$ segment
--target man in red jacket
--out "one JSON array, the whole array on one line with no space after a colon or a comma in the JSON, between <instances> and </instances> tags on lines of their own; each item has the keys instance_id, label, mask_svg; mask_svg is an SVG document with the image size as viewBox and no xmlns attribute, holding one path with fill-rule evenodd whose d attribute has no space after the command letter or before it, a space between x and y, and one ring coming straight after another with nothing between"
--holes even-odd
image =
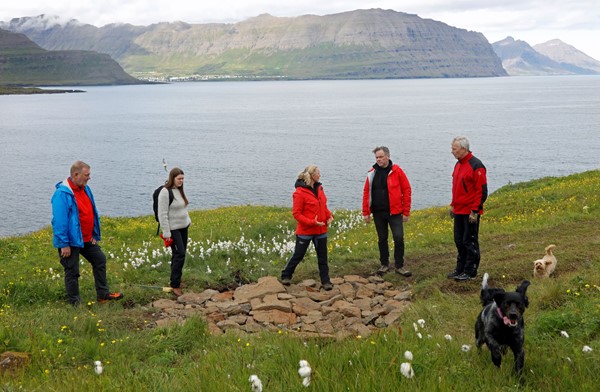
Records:
<instances>
[{"instance_id":1,"label":"man in red jacket","mask_svg":"<svg viewBox=\"0 0 600 392\"><path fill-rule=\"evenodd\" d=\"M372 214L378 236L378 243L381 266L377 272L381 276L390 270L389 262L388 227L391 229L394 243L394 261L393 271L407 278L413 274L404 268L404 248L403 223L408 222L411 208L411 186L405 173L399 166L391 161L389 149L385 146L375 147L374 151L376 162L368 173L364 187L362 209L365 222L370 223Z\"/></svg>"},{"instance_id":2,"label":"man in red jacket","mask_svg":"<svg viewBox=\"0 0 600 392\"><path fill-rule=\"evenodd\" d=\"M448 274L448 278L460 281L470 280L476 276L480 261L480 251L478 237L480 218L484 211L483 206L488 194L486 174L486 169L482 162L471 153L468 139L463 136L458 136L452 140L452 153L457 160L453 173L452 192L452 198L450 214L454 219L454 239L458 252L455 270Z\"/></svg>"}]
</instances>

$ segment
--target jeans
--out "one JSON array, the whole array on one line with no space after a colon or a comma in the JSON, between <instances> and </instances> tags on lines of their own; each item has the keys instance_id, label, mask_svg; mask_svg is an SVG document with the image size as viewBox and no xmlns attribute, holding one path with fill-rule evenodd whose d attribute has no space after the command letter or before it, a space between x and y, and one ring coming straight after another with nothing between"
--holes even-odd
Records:
<instances>
[{"instance_id":1,"label":"jeans","mask_svg":"<svg viewBox=\"0 0 600 392\"><path fill-rule=\"evenodd\" d=\"M294 252L293 254L286 264L281 274L282 279L291 279L297 266L303 259L310 243L313 242L316 251L320 278L322 284L330 283L329 270L327 258L327 234L321 234L323 235L296 236L296 242Z\"/></svg>"},{"instance_id":2,"label":"jeans","mask_svg":"<svg viewBox=\"0 0 600 392\"><path fill-rule=\"evenodd\" d=\"M376 212L372 214L378 237L378 244L380 256L380 261L382 266L388 266L389 262L388 225L391 230L394 243L394 259L396 268L402 268L404 265L404 257L405 247L403 235L403 215L401 214L392 215L388 212Z\"/></svg>"},{"instance_id":3,"label":"jeans","mask_svg":"<svg viewBox=\"0 0 600 392\"><path fill-rule=\"evenodd\" d=\"M99 245L91 242L86 242L83 248L71 247L71 253L69 257L61 257L60 261L64 269L65 274L64 278L67 297L68 302L75 305L81 302L79 290L79 284L78 280L80 276L79 269L79 255L81 254L92 266L97 299L104 299L109 292L106 275L106 257ZM58 249L59 257L62 251Z\"/></svg>"},{"instance_id":4,"label":"jeans","mask_svg":"<svg viewBox=\"0 0 600 392\"><path fill-rule=\"evenodd\" d=\"M454 241L458 252L455 272L460 273L465 273L473 277L477 275L477 271L480 263L480 251L478 239L478 235L480 220L479 215L476 223L469 223L469 214L456 214L454 217Z\"/></svg>"},{"instance_id":5,"label":"jeans","mask_svg":"<svg viewBox=\"0 0 600 392\"><path fill-rule=\"evenodd\" d=\"M185 260L188 238L188 227L181 229L171 230L171 237L173 240L171 247L172 253L170 283L170 287L175 288L180 288L183 268Z\"/></svg>"}]
</instances>

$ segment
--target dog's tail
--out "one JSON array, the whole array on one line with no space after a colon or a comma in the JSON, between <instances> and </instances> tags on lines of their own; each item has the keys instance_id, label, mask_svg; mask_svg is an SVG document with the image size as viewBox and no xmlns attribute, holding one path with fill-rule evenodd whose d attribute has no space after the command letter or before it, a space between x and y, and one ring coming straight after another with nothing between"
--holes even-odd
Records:
<instances>
[{"instance_id":1,"label":"dog's tail","mask_svg":"<svg viewBox=\"0 0 600 392\"><path fill-rule=\"evenodd\" d=\"M485 273L482 280L482 285L480 293L480 300L481 304L485 307L486 306L494 301L494 296L498 293L502 293L505 291L500 288L492 288L488 287L489 274Z\"/></svg>"},{"instance_id":2,"label":"dog's tail","mask_svg":"<svg viewBox=\"0 0 600 392\"><path fill-rule=\"evenodd\" d=\"M549 244L545 249L547 255L551 256L553 255L552 251L555 249L556 245L552 244Z\"/></svg>"},{"instance_id":3,"label":"dog's tail","mask_svg":"<svg viewBox=\"0 0 600 392\"><path fill-rule=\"evenodd\" d=\"M488 284L489 274L486 272L483 277L482 282L482 288L480 289L484 290L488 288Z\"/></svg>"}]
</instances>

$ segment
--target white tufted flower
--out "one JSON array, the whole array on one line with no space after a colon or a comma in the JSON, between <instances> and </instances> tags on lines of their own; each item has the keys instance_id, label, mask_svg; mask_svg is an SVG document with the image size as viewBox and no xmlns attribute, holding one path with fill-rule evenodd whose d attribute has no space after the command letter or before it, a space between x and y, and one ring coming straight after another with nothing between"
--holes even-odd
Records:
<instances>
[{"instance_id":1,"label":"white tufted flower","mask_svg":"<svg viewBox=\"0 0 600 392\"><path fill-rule=\"evenodd\" d=\"M448 334L444 336L444 339L450 341L452 341L452 336Z\"/></svg>"},{"instance_id":2,"label":"white tufted flower","mask_svg":"<svg viewBox=\"0 0 600 392\"><path fill-rule=\"evenodd\" d=\"M416 333L418 333L419 329L418 331L418 327L416 323L413 323L413 327Z\"/></svg>"},{"instance_id":3,"label":"white tufted flower","mask_svg":"<svg viewBox=\"0 0 600 392\"><path fill-rule=\"evenodd\" d=\"M249 377L249 381L251 384L251 390L254 392L262 392L263 387L262 384L261 380L259 379L257 375L252 375Z\"/></svg>"},{"instance_id":4,"label":"white tufted flower","mask_svg":"<svg viewBox=\"0 0 600 392\"><path fill-rule=\"evenodd\" d=\"M463 344L465 345L462 345L462 351L465 352L469 352L471 347L471 346L467 344Z\"/></svg>"},{"instance_id":5,"label":"white tufted flower","mask_svg":"<svg viewBox=\"0 0 600 392\"><path fill-rule=\"evenodd\" d=\"M413 360L413 356L412 352L408 351L405 351L404 356L406 360L411 361Z\"/></svg>"},{"instance_id":6,"label":"white tufted flower","mask_svg":"<svg viewBox=\"0 0 600 392\"><path fill-rule=\"evenodd\" d=\"M566 338L569 338L569 334L565 331L562 331L560 332L561 336L562 336Z\"/></svg>"},{"instance_id":7,"label":"white tufted flower","mask_svg":"<svg viewBox=\"0 0 600 392\"><path fill-rule=\"evenodd\" d=\"M95 371L97 375L98 375L102 374L103 370L103 369L101 361L95 361L94 363L95 367Z\"/></svg>"},{"instance_id":8,"label":"white tufted flower","mask_svg":"<svg viewBox=\"0 0 600 392\"><path fill-rule=\"evenodd\" d=\"M417 320L418 325L422 328L426 327L425 326L425 321L424 319L421 319Z\"/></svg>"},{"instance_id":9,"label":"white tufted flower","mask_svg":"<svg viewBox=\"0 0 600 392\"><path fill-rule=\"evenodd\" d=\"M305 360L301 360L299 363L299 368L298 372L300 376L303 380L302 381L303 386L308 387L310 384L310 378L312 370L310 367L309 363Z\"/></svg>"},{"instance_id":10,"label":"white tufted flower","mask_svg":"<svg viewBox=\"0 0 600 392\"><path fill-rule=\"evenodd\" d=\"M584 353L588 353L593 351L593 350L590 346L584 345L582 350Z\"/></svg>"},{"instance_id":11,"label":"white tufted flower","mask_svg":"<svg viewBox=\"0 0 600 392\"><path fill-rule=\"evenodd\" d=\"M417 333L417 337L420 339L422 339L422 335L419 331L419 333Z\"/></svg>"},{"instance_id":12,"label":"white tufted flower","mask_svg":"<svg viewBox=\"0 0 600 392\"><path fill-rule=\"evenodd\" d=\"M404 362L406 363L402 363L401 366L400 370L402 375L409 379L413 377L414 376L414 372L410 363L408 362Z\"/></svg>"}]
</instances>

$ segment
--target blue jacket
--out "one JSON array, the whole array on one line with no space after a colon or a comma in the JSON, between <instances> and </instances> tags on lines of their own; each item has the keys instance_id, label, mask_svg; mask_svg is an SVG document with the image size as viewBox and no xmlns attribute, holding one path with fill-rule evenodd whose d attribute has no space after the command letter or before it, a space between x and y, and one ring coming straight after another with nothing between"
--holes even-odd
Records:
<instances>
[{"instance_id":1,"label":"blue jacket","mask_svg":"<svg viewBox=\"0 0 600 392\"><path fill-rule=\"evenodd\" d=\"M67 179L56 184L56 190L53 195L51 200L53 217L52 218L52 226L54 234L53 239L53 244L55 248L61 248L69 246L83 248L84 244L81 229L78 210L74 194L70 187ZM84 189L92 204L94 215L94 225L92 237L97 241L101 240L100 229L100 222L93 195L90 188L86 185Z\"/></svg>"}]
</instances>

